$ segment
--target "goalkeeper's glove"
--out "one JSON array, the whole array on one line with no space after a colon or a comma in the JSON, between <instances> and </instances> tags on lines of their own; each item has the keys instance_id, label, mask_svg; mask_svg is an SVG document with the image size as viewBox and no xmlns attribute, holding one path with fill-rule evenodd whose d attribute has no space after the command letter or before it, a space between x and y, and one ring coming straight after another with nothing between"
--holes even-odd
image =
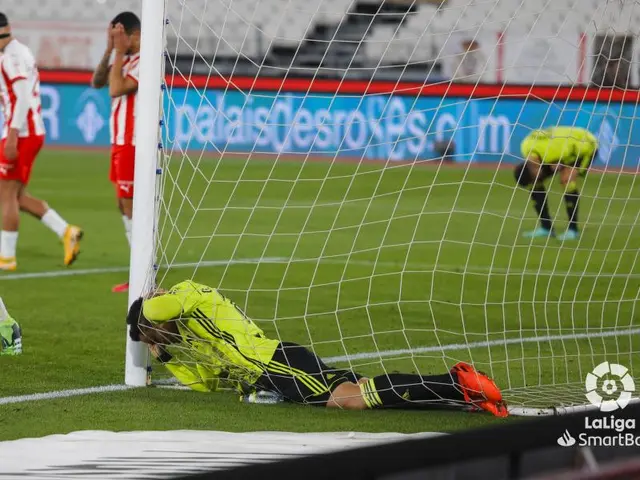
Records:
<instances>
[{"instance_id":1,"label":"goalkeeper's glove","mask_svg":"<svg viewBox=\"0 0 640 480\"><path fill-rule=\"evenodd\" d=\"M13 318L8 317L0 321L0 355L18 355L22 353L22 335L20 326Z\"/></svg>"}]
</instances>

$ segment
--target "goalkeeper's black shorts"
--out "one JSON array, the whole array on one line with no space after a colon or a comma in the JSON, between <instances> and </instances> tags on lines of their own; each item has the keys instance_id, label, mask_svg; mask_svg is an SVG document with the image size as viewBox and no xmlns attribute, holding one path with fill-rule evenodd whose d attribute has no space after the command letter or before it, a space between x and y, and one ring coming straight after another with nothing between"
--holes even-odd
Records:
<instances>
[{"instance_id":1,"label":"goalkeeper's black shorts","mask_svg":"<svg viewBox=\"0 0 640 480\"><path fill-rule=\"evenodd\" d=\"M333 390L339 385L346 382L356 383L362 376L347 370L336 369L328 366L314 353L305 347L294 343L282 342L277 348L271 361L267 364L265 373L254 383L255 387L266 390L278 392L288 401L298 403L325 406L328 401Z\"/></svg>"}]
</instances>

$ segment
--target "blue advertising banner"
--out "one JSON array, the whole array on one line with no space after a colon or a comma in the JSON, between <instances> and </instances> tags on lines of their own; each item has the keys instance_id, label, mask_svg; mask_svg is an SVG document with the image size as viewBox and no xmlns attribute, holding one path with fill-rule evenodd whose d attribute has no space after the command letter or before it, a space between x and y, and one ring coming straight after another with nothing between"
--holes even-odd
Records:
<instances>
[{"instance_id":1,"label":"blue advertising banner","mask_svg":"<svg viewBox=\"0 0 640 480\"><path fill-rule=\"evenodd\" d=\"M519 162L521 140L533 129L555 125L573 125L590 129L600 140L598 164L604 166L636 168L640 157L640 123L636 120L638 107L635 102L606 102L501 98L477 98L392 95L384 94L364 95L282 92L253 92L248 95L238 91L213 89L204 94L198 89L173 88L170 99L165 100L166 143L177 142L181 148L216 151L315 154L406 161L434 158L438 156L434 148L436 142L453 139L455 146L455 160L459 162ZM106 89L98 91L83 85L44 83L42 87L43 109L49 144L71 146L109 146L109 100Z\"/></svg>"}]
</instances>

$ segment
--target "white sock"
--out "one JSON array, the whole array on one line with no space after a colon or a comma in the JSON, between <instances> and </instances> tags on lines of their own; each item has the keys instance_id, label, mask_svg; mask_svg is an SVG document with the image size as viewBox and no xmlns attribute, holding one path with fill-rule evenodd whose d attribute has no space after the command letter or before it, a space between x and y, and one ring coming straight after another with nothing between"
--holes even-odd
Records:
<instances>
[{"instance_id":1,"label":"white sock","mask_svg":"<svg viewBox=\"0 0 640 480\"><path fill-rule=\"evenodd\" d=\"M125 215L123 215L122 219L124 224L125 232L130 248L131 246L132 226L132 220Z\"/></svg>"},{"instance_id":2,"label":"white sock","mask_svg":"<svg viewBox=\"0 0 640 480\"><path fill-rule=\"evenodd\" d=\"M16 249L18 238L18 232L4 231L0 231L0 257L7 258L15 258L16 254Z\"/></svg>"},{"instance_id":3,"label":"white sock","mask_svg":"<svg viewBox=\"0 0 640 480\"><path fill-rule=\"evenodd\" d=\"M49 209L43 216L41 219L42 223L56 234L61 239L64 235L66 230L69 225L55 210Z\"/></svg>"}]
</instances>

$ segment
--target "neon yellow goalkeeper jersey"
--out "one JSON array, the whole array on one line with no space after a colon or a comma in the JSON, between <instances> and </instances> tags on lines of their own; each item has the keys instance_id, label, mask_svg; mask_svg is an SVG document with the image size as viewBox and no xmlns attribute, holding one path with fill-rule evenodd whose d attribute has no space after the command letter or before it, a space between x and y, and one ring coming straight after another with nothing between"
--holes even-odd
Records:
<instances>
[{"instance_id":1,"label":"neon yellow goalkeeper jersey","mask_svg":"<svg viewBox=\"0 0 640 480\"><path fill-rule=\"evenodd\" d=\"M543 164L560 164L585 168L589 165L598 147L597 138L586 129L575 127L554 127L543 130L535 130L524 139L521 145L521 153L525 159L531 154L537 155L541 160Z\"/></svg>"},{"instance_id":2,"label":"neon yellow goalkeeper jersey","mask_svg":"<svg viewBox=\"0 0 640 480\"><path fill-rule=\"evenodd\" d=\"M173 286L167 293L143 301L143 316L153 323L160 323L176 319L182 342L178 344L172 344L168 349L173 358L165 365L181 383L195 390L206 392L216 390L221 377L235 384L245 383L251 385L264 373L264 367L272 358L276 349L280 342L266 338L263 331L230 300L213 288L190 281L184 281Z\"/></svg>"}]
</instances>

